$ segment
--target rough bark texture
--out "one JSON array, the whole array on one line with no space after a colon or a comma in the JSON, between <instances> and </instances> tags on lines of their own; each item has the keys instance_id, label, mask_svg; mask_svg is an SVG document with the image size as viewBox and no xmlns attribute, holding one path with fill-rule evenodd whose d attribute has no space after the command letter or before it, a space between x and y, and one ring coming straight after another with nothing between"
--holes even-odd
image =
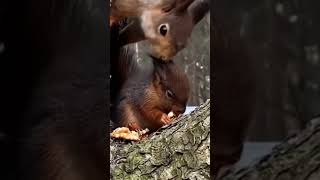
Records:
<instances>
[{"instance_id":1,"label":"rough bark texture","mask_svg":"<svg viewBox=\"0 0 320 180\"><path fill-rule=\"evenodd\" d=\"M210 100L209 100L189 115L183 116L169 126L165 127L154 133L146 139L136 143L125 144L122 142L111 140L110 155L111 179L184 179L210 179Z\"/></svg>"},{"instance_id":2,"label":"rough bark texture","mask_svg":"<svg viewBox=\"0 0 320 180\"><path fill-rule=\"evenodd\" d=\"M225 180L294 180L319 180L320 176L320 118L319 118L312 121L306 129L302 132L294 136L290 137L283 143L273 149L272 153L266 156L254 164L250 166L230 173L222 179Z\"/></svg>"}]
</instances>

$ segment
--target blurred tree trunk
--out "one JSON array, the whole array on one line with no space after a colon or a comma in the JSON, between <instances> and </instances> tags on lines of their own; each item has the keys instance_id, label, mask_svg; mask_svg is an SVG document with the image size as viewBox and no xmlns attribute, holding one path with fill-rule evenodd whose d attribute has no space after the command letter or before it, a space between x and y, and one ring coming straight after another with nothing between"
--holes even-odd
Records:
<instances>
[{"instance_id":1,"label":"blurred tree trunk","mask_svg":"<svg viewBox=\"0 0 320 180\"><path fill-rule=\"evenodd\" d=\"M298 0L264 0L260 1L246 0L218 0L212 1L213 35L213 47L214 75L213 90L215 101L215 111L214 122L215 130L213 134L214 138L215 171L221 166L235 163L240 157L245 137L252 141L278 141L293 133L298 132L303 128L308 120L320 114L320 56L319 52L320 34L320 26L318 15L320 1L312 0L308 1Z\"/></svg>"},{"instance_id":2,"label":"blurred tree trunk","mask_svg":"<svg viewBox=\"0 0 320 180\"><path fill-rule=\"evenodd\" d=\"M254 164L246 168L231 172L222 178L221 180L286 180L318 180L320 176L320 118L314 119L304 131L287 139L285 142L273 149L273 152Z\"/></svg>"},{"instance_id":3,"label":"blurred tree trunk","mask_svg":"<svg viewBox=\"0 0 320 180\"><path fill-rule=\"evenodd\" d=\"M210 175L210 112L210 101L206 102L192 113L182 117L177 121L167 127L161 129L146 139L138 143L126 144L116 141L111 140L110 149L110 171L113 179L120 179L118 180L128 179L182 179L186 178L191 179L209 179Z\"/></svg>"},{"instance_id":4,"label":"blurred tree trunk","mask_svg":"<svg viewBox=\"0 0 320 180\"><path fill-rule=\"evenodd\" d=\"M248 78L248 73L255 77L255 86L257 94L255 96L255 105L251 110L250 117L251 125L249 129L249 140L256 141L274 141L281 140L287 136L299 131L303 129L308 120L320 114L320 56L319 52L320 40L320 24L318 20L318 9L320 2L315 0L308 1L296 0L253 1L249 0L242 0L238 1L228 0L213 2L213 26L217 29L221 29L224 33L218 34L225 43L226 48L219 42L213 42L213 47L214 51L222 51L222 49L226 49L222 59L229 62L229 69L225 68L218 64L215 67L217 72L226 71L217 75L217 78L224 79L225 83L231 84L232 80L228 80L227 76L234 73L232 66L238 65L239 76L233 76L238 79ZM230 55L237 51L243 51L238 57ZM244 63L250 63L254 70L248 68ZM212 61L223 61L214 57ZM222 98L231 102L228 96ZM221 87L224 85L218 84L216 85ZM240 91L238 95L242 96Z\"/></svg>"}]
</instances>

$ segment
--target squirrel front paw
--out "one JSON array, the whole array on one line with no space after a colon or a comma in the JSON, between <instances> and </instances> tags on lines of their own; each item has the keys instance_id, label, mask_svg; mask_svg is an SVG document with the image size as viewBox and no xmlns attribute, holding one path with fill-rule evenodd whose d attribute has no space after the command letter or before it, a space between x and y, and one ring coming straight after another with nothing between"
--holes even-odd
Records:
<instances>
[{"instance_id":1,"label":"squirrel front paw","mask_svg":"<svg viewBox=\"0 0 320 180\"><path fill-rule=\"evenodd\" d=\"M127 127L132 131L136 131L137 132L143 130L142 126L141 128L140 125L138 123L134 122L129 122L131 123L128 123Z\"/></svg>"},{"instance_id":2,"label":"squirrel front paw","mask_svg":"<svg viewBox=\"0 0 320 180\"><path fill-rule=\"evenodd\" d=\"M163 113L160 120L164 125L170 124L172 121L172 120L168 115Z\"/></svg>"}]
</instances>

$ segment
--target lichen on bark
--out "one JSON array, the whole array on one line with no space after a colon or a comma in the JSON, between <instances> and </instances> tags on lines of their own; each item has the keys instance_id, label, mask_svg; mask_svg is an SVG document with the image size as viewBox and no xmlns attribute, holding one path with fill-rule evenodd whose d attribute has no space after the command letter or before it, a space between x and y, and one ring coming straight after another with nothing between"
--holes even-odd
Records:
<instances>
[{"instance_id":1,"label":"lichen on bark","mask_svg":"<svg viewBox=\"0 0 320 180\"><path fill-rule=\"evenodd\" d=\"M179 118L170 125L162 128L150 136L146 139L136 143L134 142L127 144L123 142L115 141L111 140L110 149L110 161L111 179L142 179L210 179L210 100L209 100L193 112Z\"/></svg>"},{"instance_id":2,"label":"lichen on bark","mask_svg":"<svg viewBox=\"0 0 320 180\"><path fill-rule=\"evenodd\" d=\"M256 162L246 167L240 169L232 171L220 180L290 180L318 180L320 176L320 118L312 120L306 129L299 133L293 136L289 137L282 143L274 148L272 152Z\"/></svg>"}]
</instances>

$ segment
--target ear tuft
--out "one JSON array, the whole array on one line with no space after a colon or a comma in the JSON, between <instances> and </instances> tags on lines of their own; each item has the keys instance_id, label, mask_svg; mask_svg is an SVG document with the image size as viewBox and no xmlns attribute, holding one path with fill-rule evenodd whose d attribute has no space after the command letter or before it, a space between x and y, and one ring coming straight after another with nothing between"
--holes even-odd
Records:
<instances>
[{"instance_id":1,"label":"ear tuft","mask_svg":"<svg viewBox=\"0 0 320 180\"><path fill-rule=\"evenodd\" d=\"M162 7L161 11L162 9L162 12L166 13L169 12L176 7L176 2L178 1L174 1L171 3L167 4L163 7Z\"/></svg>"},{"instance_id":2,"label":"ear tuft","mask_svg":"<svg viewBox=\"0 0 320 180\"><path fill-rule=\"evenodd\" d=\"M195 24L196 24L209 12L210 8L210 0L195 0L195 1L188 9L189 12L192 17L194 25Z\"/></svg>"},{"instance_id":3,"label":"ear tuft","mask_svg":"<svg viewBox=\"0 0 320 180\"><path fill-rule=\"evenodd\" d=\"M161 82L161 78L159 72L155 70L154 74L154 78L153 81L154 85L158 87L159 85L160 87Z\"/></svg>"},{"instance_id":4,"label":"ear tuft","mask_svg":"<svg viewBox=\"0 0 320 180\"><path fill-rule=\"evenodd\" d=\"M176 0L176 6L175 10L177 14L181 14L185 13L188 9L188 7L196 0Z\"/></svg>"},{"instance_id":5,"label":"ear tuft","mask_svg":"<svg viewBox=\"0 0 320 180\"><path fill-rule=\"evenodd\" d=\"M166 63L164 62L160 59L155 58L151 56L153 64L154 77L154 81L155 85L160 85L162 80L161 76L163 72L163 65Z\"/></svg>"}]
</instances>

